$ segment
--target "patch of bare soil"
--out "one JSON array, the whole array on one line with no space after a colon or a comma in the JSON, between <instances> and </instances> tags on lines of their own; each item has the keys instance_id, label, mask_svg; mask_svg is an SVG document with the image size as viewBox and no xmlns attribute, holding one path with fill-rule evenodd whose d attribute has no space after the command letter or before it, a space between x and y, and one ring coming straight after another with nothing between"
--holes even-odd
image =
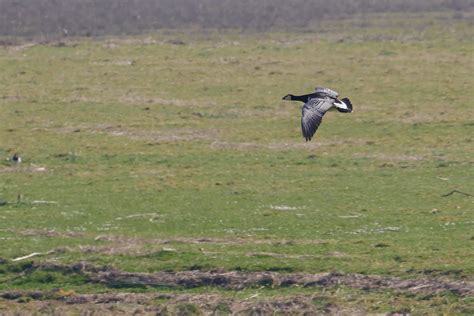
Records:
<instances>
[{"instance_id":1,"label":"patch of bare soil","mask_svg":"<svg viewBox=\"0 0 474 316\"><path fill-rule=\"evenodd\" d=\"M127 137L131 139L140 140L144 140L157 143L168 142L188 141L203 140L211 140L216 138L216 134L215 131L209 130L186 130L182 129L173 131L162 132L154 131L147 131L135 129L127 129L122 128L118 129L109 130L108 133L113 136L123 136Z\"/></svg>"},{"instance_id":2,"label":"patch of bare soil","mask_svg":"<svg viewBox=\"0 0 474 316\"><path fill-rule=\"evenodd\" d=\"M284 245L309 244L315 245L331 243L326 240L279 240L257 239L234 238L230 239L208 238L184 238L162 239L152 239L138 238L110 235L99 235L94 239L100 244L90 245L82 245L78 247L79 252L98 253L110 255L149 255L155 253L157 250L156 246L163 245L161 246L176 244L228 245L261 244ZM312 258L317 256L306 255L300 256L291 256L283 254L263 253L248 253L247 256L256 256L260 255L287 258ZM220 253L203 251L203 253L211 255ZM70 251L78 251L75 248L69 248Z\"/></svg>"},{"instance_id":3,"label":"patch of bare soil","mask_svg":"<svg viewBox=\"0 0 474 316\"><path fill-rule=\"evenodd\" d=\"M133 244L137 245L140 244L144 245L149 244L170 244L174 243L191 244L261 244L284 245L295 245L300 244L304 245L311 244L326 244L332 242L328 240L292 240L288 239L274 240L265 239L243 238L211 238L207 237L199 238L183 238L155 239L136 238L126 237L119 235L100 235L95 238L96 241L100 241L116 243L121 245L124 244Z\"/></svg>"},{"instance_id":4,"label":"patch of bare soil","mask_svg":"<svg viewBox=\"0 0 474 316\"><path fill-rule=\"evenodd\" d=\"M30 229L16 230L15 230L10 229L5 231L9 231L12 232L21 236L33 236L38 237L36 236L49 237L79 237L84 236L84 234L80 232L75 232L71 231L63 232L57 231L53 229Z\"/></svg>"},{"instance_id":5,"label":"patch of bare soil","mask_svg":"<svg viewBox=\"0 0 474 316\"><path fill-rule=\"evenodd\" d=\"M192 100L170 99L165 99L157 97L149 97L137 95L128 95L122 97L118 99L119 102L127 104L154 104L171 106L191 108L208 107L212 107L218 105L213 101L200 101Z\"/></svg>"},{"instance_id":6,"label":"patch of bare soil","mask_svg":"<svg viewBox=\"0 0 474 316\"><path fill-rule=\"evenodd\" d=\"M16 300L4 306L9 308L11 315L19 315L14 312L20 310L24 312L31 309L41 313L60 315L78 312L82 315L115 315L119 314L136 315L198 315L202 314L233 315L272 315L277 314L292 315L296 314L301 315L329 314L346 315L363 315L363 311L351 309L343 309L334 305L325 303L317 305L318 297L300 295L291 297L260 298L256 296L243 299L230 298L215 294L171 294L147 293L89 294L84 295L64 292L57 290L45 292L32 292L14 293L0 295L5 300ZM5 315L10 315L6 313L0 307L0 314Z\"/></svg>"},{"instance_id":7,"label":"patch of bare soil","mask_svg":"<svg viewBox=\"0 0 474 316\"><path fill-rule=\"evenodd\" d=\"M420 161L424 159L424 157L423 156L413 155L406 155L390 154L382 153L369 155L364 153L357 153L352 155L355 158L365 158L392 162L413 161Z\"/></svg>"},{"instance_id":8,"label":"patch of bare soil","mask_svg":"<svg viewBox=\"0 0 474 316\"><path fill-rule=\"evenodd\" d=\"M7 50L13 52L22 51L33 47L37 45L36 43L24 43L26 44L19 45L15 45L7 46Z\"/></svg>"},{"instance_id":9,"label":"patch of bare soil","mask_svg":"<svg viewBox=\"0 0 474 316\"><path fill-rule=\"evenodd\" d=\"M210 100L193 100L171 99L162 98L155 96L131 95L124 95L113 99L113 102L126 105L135 106L150 106L154 105L161 106L168 106L190 108L198 108L215 107L217 103ZM59 100L63 102L70 103L82 102L99 103L104 103L103 99L97 97L80 95L75 94L71 94ZM135 64L135 60L104 60L93 62L93 65L107 65L130 66Z\"/></svg>"},{"instance_id":10,"label":"patch of bare soil","mask_svg":"<svg viewBox=\"0 0 474 316\"><path fill-rule=\"evenodd\" d=\"M246 298L239 298L217 294L175 293L150 292L146 293L131 293L125 292L115 293L81 294L60 289L39 291L8 291L0 293L0 315L18 315L18 311L26 312L30 309L45 314L60 314L81 313L106 315L127 314L153 315L170 314L231 314L235 315L300 314L315 314L364 315L364 310L347 309L330 304L326 298L312 295L298 295L283 297L270 297L260 298L258 292ZM111 288L125 289L129 288L144 287L175 289L189 289L199 287L212 287L229 290L240 290L246 288L260 289L264 287L278 288L291 286L329 288L342 286L369 291L381 291L390 290L402 293L432 295L448 292L461 297L469 297L474 295L474 282L456 281L435 277L429 277L408 280L387 276L335 273L306 274L302 273L250 272L232 271L228 272L216 271L197 271L138 273L123 272L105 266L99 267L83 262L71 265L63 265L52 263L36 263L28 267L26 272L36 270L61 272L65 274L79 274L87 276L89 282L103 284Z\"/></svg>"},{"instance_id":11,"label":"patch of bare soil","mask_svg":"<svg viewBox=\"0 0 474 316\"><path fill-rule=\"evenodd\" d=\"M428 277L404 280L396 277L358 274L349 274L333 272L312 274L302 273L282 273L265 271L259 272L225 271L202 271L198 270L190 271L146 273L135 273L119 271L109 267L98 267L85 262L81 262L73 265L63 265L52 263L35 263L28 269L33 270L42 270L66 273L77 273L86 275L90 283L100 283L112 288L143 287L162 287L172 289L181 289L203 287L215 287L232 290L239 290L247 288L270 287L287 287L291 286L312 287L322 287L345 286L351 288L367 290L392 290L401 292L434 294L442 292L449 292L461 296L474 296L474 282L461 280L451 280L441 277Z\"/></svg>"},{"instance_id":12,"label":"patch of bare soil","mask_svg":"<svg viewBox=\"0 0 474 316\"><path fill-rule=\"evenodd\" d=\"M259 149L278 150L299 149L303 149L310 150L317 149L323 147L328 147L344 145L355 145L364 143L360 140L338 140L332 141L304 142L299 141L287 142L260 143L254 142L229 142L217 140L211 143L211 148L222 149L234 149L238 150Z\"/></svg>"},{"instance_id":13,"label":"patch of bare soil","mask_svg":"<svg viewBox=\"0 0 474 316\"><path fill-rule=\"evenodd\" d=\"M121 126L117 126L106 124L102 124L88 125L84 124L82 125L58 128L52 129L60 133L79 133L83 132L92 133L104 133L113 136L130 138L128 139L147 141L153 143L164 143L184 141L209 140L215 140L218 135L217 131L212 129L178 129L162 131L145 130L134 128L129 128Z\"/></svg>"},{"instance_id":14,"label":"patch of bare soil","mask_svg":"<svg viewBox=\"0 0 474 316\"><path fill-rule=\"evenodd\" d=\"M237 271L225 272L186 271L178 272L136 273L131 273L115 271L103 271L91 276L91 281L101 283L111 287L145 286L175 288L189 288L214 286L232 290L237 290L262 286L281 287L293 286L316 287L346 286L353 288L368 290L391 290L414 293L420 292L433 294L448 291L461 296L474 296L474 282L445 280L440 278L405 280L393 277L356 274L330 273L307 274L299 273L284 274L275 272L241 272Z\"/></svg>"},{"instance_id":15,"label":"patch of bare soil","mask_svg":"<svg viewBox=\"0 0 474 316\"><path fill-rule=\"evenodd\" d=\"M0 167L0 174L3 173L44 173L49 171L46 167L31 165L14 165L12 166Z\"/></svg>"}]
</instances>

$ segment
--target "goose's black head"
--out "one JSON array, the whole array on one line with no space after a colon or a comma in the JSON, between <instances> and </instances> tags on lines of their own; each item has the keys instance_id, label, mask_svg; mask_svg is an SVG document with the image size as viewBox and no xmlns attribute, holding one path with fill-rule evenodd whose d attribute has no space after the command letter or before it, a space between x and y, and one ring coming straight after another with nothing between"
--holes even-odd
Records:
<instances>
[{"instance_id":1,"label":"goose's black head","mask_svg":"<svg viewBox=\"0 0 474 316\"><path fill-rule=\"evenodd\" d=\"M284 100L290 101L294 100L294 98L295 96L291 94L288 94L281 99Z\"/></svg>"}]
</instances>

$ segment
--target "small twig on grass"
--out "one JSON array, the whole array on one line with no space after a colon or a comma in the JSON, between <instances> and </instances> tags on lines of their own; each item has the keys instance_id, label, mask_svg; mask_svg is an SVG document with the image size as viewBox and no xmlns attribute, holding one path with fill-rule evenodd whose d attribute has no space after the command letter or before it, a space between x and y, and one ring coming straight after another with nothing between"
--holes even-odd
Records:
<instances>
[{"instance_id":1,"label":"small twig on grass","mask_svg":"<svg viewBox=\"0 0 474 316\"><path fill-rule=\"evenodd\" d=\"M442 195L442 197L446 197L451 195L455 193L464 194L462 195L470 196L474 196L474 195L467 193L456 190L454 190L444 195Z\"/></svg>"},{"instance_id":2,"label":"small twig on grass","mask_svg":"<svg viewBox=\"0 0 474 316\"><path fill-rule=\"evenodd\" d=\"M255 294L254 294L250 296L245 299L246 300L252 299L257 297L261 294L257 293Z\"/></svg>"},{"instance_id":3,"label":"small twig on grass","mask_svg":"<svg viewBox=\"0 0 474 316\"><path fill-rule=\"evenodd\" d=\"M358 218L362 216L362 214L358 214L354 215L341 215L337 217L341 218L345 218L343 219L352 218Z\"/></svg>"},{"instance_id":4,"label":"small twig on grass","mask_svg":"<svg viewBox=\"0 0 474 316\"><path fill-rule=\"evenodd\" d=\"M413 291L414 291L430 287L433 285L431 284L423 284L421 285L416 286L410 289L412 290Z\"/></svg>"},{"instance_id":5,"label":"small twig on grass","mask_svg":"<svg viewBox=\"0 0 474 316\"><path fill-rule=\"evenodd\" d=\"M161 216L157 213L145 213L143 214L134 214L123 217L118 217L114 220L120 220L133 218L140 217L150 217L150 221L151 221Z\"/></svg>"},{"instance_id":6,"label":"small twig on grass","mask_svg":"<svg viewBox=\"0 0 474 316\"><path fill-rule=\"evenodd\" d=\"M20 261L26 259L36 256L41 255L46 255L51 254L55 252L56 251L52 250L44 253L41 253L35 252L25 256L16 258L11 260L12 261L17 262L15 261Z\"/></svg>"},{"instance_id":7,"label":"small twig on grass","mask_svg":"<svg viewBox=\"0 0 474 316\"><path fill-rule=\"evenodd\" d=\"M39 200L35 200L30 203L32 204L58 204L58 202L54 201Z\"/></svg>"}]
</instances>

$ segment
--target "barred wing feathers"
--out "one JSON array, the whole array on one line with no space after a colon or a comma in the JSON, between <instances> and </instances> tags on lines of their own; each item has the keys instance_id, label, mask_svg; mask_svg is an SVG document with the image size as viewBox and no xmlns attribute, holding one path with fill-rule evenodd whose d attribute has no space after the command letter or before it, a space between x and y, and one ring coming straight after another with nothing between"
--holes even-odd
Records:
<instances>
[{"instance_id":1,"label":"barred wing feathers","mask_svg":"<svg viewBox=\"0 0 474 316\"><path fill-rule=\"evenodd\" d=\"M307 142L311 139L316 132L320 124L325 113L332 107L332 101L325 99L314 98L316 99L311 99L306 103L304 105L302 109L302 115L301 122L302 132Z\"/></svg>"}]
</instances>

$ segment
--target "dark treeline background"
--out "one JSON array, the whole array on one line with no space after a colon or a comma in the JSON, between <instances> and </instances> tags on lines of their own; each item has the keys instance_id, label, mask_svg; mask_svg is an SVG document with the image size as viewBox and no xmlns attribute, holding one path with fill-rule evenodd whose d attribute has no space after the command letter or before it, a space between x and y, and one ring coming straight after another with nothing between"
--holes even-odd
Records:
<instances>
[{"instance_id":1,"label":"dark treeline background","mask_svg":"<svg viewBox=\"0 0 474 316\"><path fill-rule=\"evenodd\" d=\"M0 0L0 36L21 36L25 37L46 36L89 36L135 34L160 29L193 28L233 28L263 31L273 28L302 28L310 26L319 19L357 14L383 12L416 12L453 10L458 11L473 10L474 0Z\"/></svg>"}]
</instances>

